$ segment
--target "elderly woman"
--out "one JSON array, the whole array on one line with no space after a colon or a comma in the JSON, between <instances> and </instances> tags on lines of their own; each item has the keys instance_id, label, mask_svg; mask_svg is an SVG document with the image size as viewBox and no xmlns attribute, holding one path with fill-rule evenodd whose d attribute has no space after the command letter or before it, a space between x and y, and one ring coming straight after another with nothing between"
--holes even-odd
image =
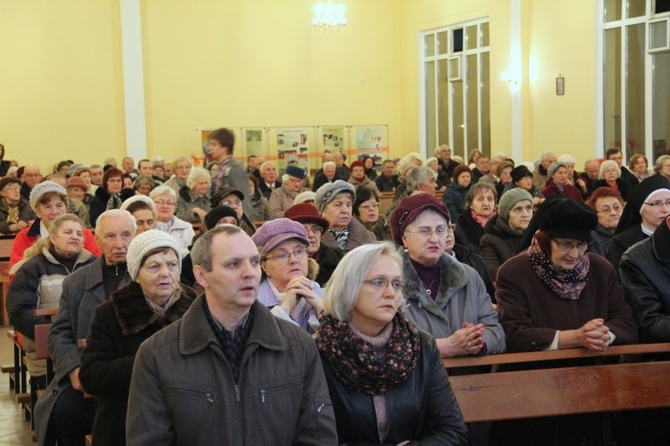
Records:
<instances>
[{"instance_id":1,"label":"elderly woman","mask_svg":"<svg viewBox=\"0 0 670 446\"><path fill-rule=\"evenodd\" d=\"M525 190L533 197L533 205L537 206L546 200L545 199L541 191L533 185L533 173L524 165L522 164L513 168L510 174L513 183L506 185L503 193L509 190L517 187Z\"/></svg>"},{"instance_id":2,"label":"elderly woman","mask_svg":"<svg viewBox=\"0 0 670 446\"><path fill-rule=\"evenodd\" d=\"M639 182L640 182L648 177L652 174L649 169L648 165L648 161L645 155L639 154L634 154L630 157L628 167L630 171L637 180Z\"/></svg>"},{"instance_id":3,"label":"elderly woman","mask_svg":"<svg viewBox=\"0 0 670 446\"><path fill-rule=\"evenodd\" d=\"M157 213L154 203L150 198L144 195L136 195L124 201L120 209L122 210L126 210L134 217L137 227L136 235L154 228Z\"/></svg>"},{"instance_id":4,"label":"elderly woman","mask_svg":"<svg viewBox=\"0 0 670 446\"><path fill-rule=\"evenodd\" d=\"M378 192L374 189L370 189L364 186L356 189L356 199L353 205L352 209L354 217L358 219L365 227L365 228L373 233L378 241L388 241L392 240L389 227L386 218L379 213L380 199Z\"/></svg>"},{"instance_id":5,"label":"elderly woman","mask_svg":"<svg viewBox=\"0 0 670 446\"><path fill-rule=\"evenodd\" d=\"M654 171L656 175L662 176L667 179L670 179L670 155L663 155L658 157L655 163L654 167Z\"/></svg>"},{"instance_id":6,"label":"elderly woman","mask_svg":"<svg viewBox=\"0 0 670 446\"><path fill-rule=\"evenodd\" d=\"M86 193L88 186L86 182L83 178L77 176L73 176L68 178L66 183L67 187L68 196L73 199L79 200L81 202L88 208L94 196Z\"/></svg>"},{"instance_id":7,"label":"elderly woman","mask_svg":"<svg viewBox=\"0 0 670 446\"><path fill-rule=\"evenodd\" d=\"M35 325L48 322L42 317L38 317L33 314L35 309L58 308L62 289L62 282L73 271L94 261L93 255L83 248L84 228L82 222L73 214L62 214L51 222L48 236L41 239L25 251L24 259L13 267L9 274L14 274L7 296L7 306L10 322L15 328L29 339L24 339L24 348L27 353L27 365L31 376L43 376L46 372L46 362L34 359L35 346L33 342Z\"/></svg>"},{"instance_id":8,"label":"elderly woman","mask_svg":"<svg viewBox=\"0 0 670 446\"><path fill-rule=\"evenodd\" d=\"M487 182L478 182L470 188L465 198L465 210L456 222L456 228L455 232L456 242L469 248L476 253L480 253L480 241L485 232L484 228L487 224L496 214L497 193L494 185Z\"/></svg>"},{"instance_id":9,"label":"elderly woman","mask_svg":"<svg viewBox=\"0 0 670 446\"><path fill-rule=\"evenodd\" d=\"M246 214L243 209L244 195L242 191L231 187L223 187L218 189L211 199L211 207L226 206L235 210L237 214L238 226L251 236L256 232L256 228L253 222Z\"/></svg>"},{"instance_id":10,"label":"elderly woman","mask_svg":"<svg viewBox=\"0 0 670 446\"><path fill-rule=\"evenodd\" d=\"M405 294L408 300L406 315L417 327L430 333L437 338L437 345L443 357L491 354L505 352L505 337L482 280L474 269L461 263L445 252L445 244L449 234L449 215L445 205L430 194L416 194L403 200L392 214L390 222L394 241L405 248L400 250L403 260L403 276L407 284Z\"/></svg>"},{"instance_id":11,"label":"elderly woman","mask_svg":"<svg viewBox=\"0 0 670 446\"><path fill-rule=\"evenodd\" d=\"M322 217L328 221L330 229L322 235L321 242L333 248L338 248L348 251L360 245L377 241L374 234L368 230L357 220L352 218L352 208L356 195L353 185L341 180L337 180L332 183L326 183L316 191L315 203Z\"/></svg>"},{"instance_id":12,"label":"elderly woman","mask_svg":"<svg viewBox=\"0 0 670 446\"><path fill-rule=\"evenodd\" d=\"M148 196L151 191L156 185L155 181L151 176L144 174L140 174L135 177L132 186L135 190L137 194Z\"/></svg>"},{"instance_id":13,"label":"elderly woman","mask_svg":"<svg viewBox=\"0 0 670 446\"><path fill-rule=\"evenodd\" d=\"M49 228L53 220L60 215L65 214L67 209L67 195L66 191L62 186L50 181L46 181L36 185L32 190L30 194L30 205L37 217L32 224L32 225L19 231L16 236L12 245L9 265L10 269L23 258L24 252L40 238L49 237ZM87 229L83 227L83 232L84 240L83 244L84 248L95 256L99 256L101 252L93 234Z\"/></svg>"},{"instance_id":14,"label":"elderly woman","mask_svg":"<svg viewBox=\"0 0 670 446\"><path fill-rule=\"evenodd\" d=\"M176 239L183 255L188 252L188 247L191 246L195 233L191 224L175 216L177 196L174 190L168 186L161 185L151 191L149 198L153 200L156 208L157 216L156 214L155 228L171 235Z\"/></svg>"},{"instance_id":15,"label":"elderly woman","mask_svg":"<svg viewBox=\"0 0 670 446\"><path fill-rule=\"evenodd\" d=\"M192 223L198 223L203 221L205 216L211 209L208 193L211 183L211 177L208 171L203 168L196 167L192 168L185 185L180 188L176 214L180 218L185 221Z\"/></svg>"},{"instance_id":16,"label":"elderly woman","mask_svg":"<svg viewBox=\"0 0 670 446\"><path fill-rule=\"evenodd\" d=\"M178 193L181 187L186 184L189 175L192 167L192 165L188 158L184 156L179 156L172 164L172 175L164 184L172 188Z\"/></svg>"},{"instance_id":17,"label":"elderly woman","mask_svg":"<svg viewBox=\"0 0 670 446\"><path fill-rule=\"evenodd\" d=\"M401 313L404 304L403 287L402 260L389 242L358 247L348 253L336 269L324 299L324 311L316 338L317 347L321 355L335 414L340 444L373 444L396 445L415 444L468 445L466 428L433 337L417 329Z\"/></svg>"},{"instance_id":18,"label":"elderly woman","mask_svg":"<svg viewBox=\"0 0 670 446\"><path fill-rule=\"evenodd\" d=\"M396 171L399 183L395 191L395 198L398 199L409 195L406 190L407 186L405 182L405 177L408 171L413 167L418 167L423 165L423 160L419 153L415 152L411 152L401 158L396 165Z\"/></svg>"},{"instance_id":19,"label":"elderly woman","mask_svg":"<svg viewBox=\"0 0 670 446\"><path fill-rule=\"evenodd\" d=\"M258 248L261 258L261 265L264 277L258 289L257 300L271 309L276 316L298 325L304 330L312 332L318 325L317 315L322 309L322 299L323 291L318 283L314 281L318 270L317 262L308 257L307 249L310 244L305 230L302 224L286 218L280 218L265 222L252 237Z\"/></svg>"},{"instance_id":20,"label":"elderly woman","mask_svg":"<svg viewBox=\"0 0 670 446\"><path fill-rule=\"evenodd\" d=\"M28 201L23 198L20 193L21 181L14 177L5 177L0 180L0 233L7 234L12 234L27 228L30 222L35 219L35 215Z\"/></svg>"},{"instance_id":21,"label":"elderly woman","mask_svg":"<svg viewBox=\"0 0 670 446\"><path fill-rule=\"evenodd\" d=\"M82 362L79 378L86 392L97 398L97 409L92 431L95 445L125 445L125 422L129 388L135 354L141 343L162 328L181 318L196 297L193 290L179 283L181 259L180 248L171 236L159 230L149 230L135 237L128 247L127 259L128 271L132 281L111 294L110 299L95 310L86 347L82 354Z\"/></svg>"},{"instance_id":22,"label":"elderly woman","mask_svg":"<svg viewBox=\"0 0 670 446\"><path fill-rule=\"evenodd\" d=\"M533 208L532 196L522 188L513 188L504 193L500 199L498 206L498 214L491 219L485 228L485 233L480 242L480 252L486 263L488 275L494 282L498 269L505 261L519 253L523 234L528 227L533 215Z\"/></svg>"},{"instance_id":23,"label":"elderly woman","mask_svg":"<svg viewBox=\"0 0 670 446\"><path fill-rule=\"evenodd\" d=\"M90 224L93 228L100 214L109 209L119 209L123 201L135 194L134 190L127 188L123 188L123 171L113 167L107 170L103 176L103 182L102 186L96 189L95 196L91 201L89 208L90 218Z\"/></svg>"},{"instance_id":24,"label":"elderly woman","mask_svg":"<svg viewBox=\"0 0 670 446\"><path fill-rule=\"evenodd\" d=\"M434 173L434 178L436 179L437 187L436 186L437 191L444 192L450 181L449 177L445 171L441 169L437 157L431 157L426 160L426 166L431 169Z\"/></svg>"},{"instance_id":25,"label":"elderly woman","mask_svg":"<svg viewBox=\"0 0 670 446\"><path fill-rule=\"evenodd\" d=\"M594 212L583 204L567 198L556 198L546 202L538 216L539 229L535 234L529 249L509 260L500 267L496 283L498 304L501 310L501 321L506 334L508 350L518 352L579 348L600 352L605 351L609 345L633 343L637 341L637 330L630 307L624 300L622 289L618 286L614 268L601 256L587 252L588 243L598 221ZM496 435L497 438L508 438L507 444L601 444L603 431L597 415L547 418L506 423L506 435Z\"/></svg>"},{"instance_id":26,"label":"elderly woman","mask_svg":"<svg viewBox=\"0 0 670 446\"><path fill-rule=\"evenodd\" d=\"M628 182L621 178L621 170L616 161L610 160L606 160L600 166L598 180L594 183L593 188L596 189L602 187L608 187L620 192L624 202L628 201L630 197L632 189L631 185Z\"/></svg>"},{"instance_id":27,"label":"elderly woman","mask_svg":"<svg viewBox=\"0 0 670 446\"><path fill-rule=\"evenodd\" d=\"M623 211L611 242L607 257L612 265L617 269L622 255L630 247L636 243L649 237L670 213L670 180L660 175L652 175L640 183L634 188L629 201Z\"/></svg>"},{"instance_id":28,"label":"elderly woman","mask_svg":"<svg viewBox=\"0 0 670 446\"><path fill-rule=\"evenodd\" d=\"M353 184L355 188L366 187L370 189L374 189L379 194L376 183L369 178L365 173L365 166L363 161L357 160L352 163L350 169L351 174L348 180L349 183Z\"/></svg>"},{"instance_id":29,"label":"elderly woman","mask_svg":"<svg viewBox=\"0 0 670 446\"><path fill-rule=\"evenodd\" d=\"M606 257L614 232L620 220L624 205L624 201L619 191L608 187L600 187L593 192L585 204L595 211L598 219L598 225L591 233L592 240L589 246L589 251Z\"/></svg>"},{"instance_id":30,"label":"elderly woman","mask_svg":"<svg viewBox=\"0 0 670 446\"><path fill-rule=\"evenodd\" d=\"M548 175L546 185L542 192L545 198L548 198L555 195L562 195L573 199L583 203L583 198L580 190L570 182L569 171L566 164L556 161L547 169Z\"/></svg>"},{"instance_id":31,"label":"elderly woman","mask_svg":"<svg viewBox=\"0 0 670 446\"><path fill-rule=\"evenodd\" d=\"M465 202L465 198L472 184L472 175L471 170L467 165L461 164L454 169L453 181L448 185L442 199L449 212L452 217L453 221L458 221L460 215L466 211Z\"/></svg>"}]
</instances>

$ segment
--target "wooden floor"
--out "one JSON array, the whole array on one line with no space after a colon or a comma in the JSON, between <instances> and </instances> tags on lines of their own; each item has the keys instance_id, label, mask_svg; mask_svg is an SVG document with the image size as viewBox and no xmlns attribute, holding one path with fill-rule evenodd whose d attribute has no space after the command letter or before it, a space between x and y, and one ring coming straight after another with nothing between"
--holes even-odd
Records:
<instances>
[{"instance_id":1,"label":"wooden floor","mask_svg":"<svg viewBox=\"0 0 670 446\"><path fill-rule=\"evenodd\" d=\"M15 403L13 393L9 388L9 382L8 375L4 374L0 374L0 446L11 445L32 445L32 434L30 430L30 422L24 420L22 411L17 403ZM0 364L4 365L13 363L13 346L11 342L5 334L8 328L0 326Z\"/></svg>"}]
</instances>

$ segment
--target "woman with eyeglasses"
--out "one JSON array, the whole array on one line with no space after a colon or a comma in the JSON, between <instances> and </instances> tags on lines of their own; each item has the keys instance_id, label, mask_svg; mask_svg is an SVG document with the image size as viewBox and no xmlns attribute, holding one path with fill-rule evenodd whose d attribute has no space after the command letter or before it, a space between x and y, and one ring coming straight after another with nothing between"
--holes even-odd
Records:
<instances>
[{"instance_id":1,"label":"woman with eyeglasses","mask_svg":"<svg viewBox=\"0 0 670 446\"><path fill-rule=\"evenodd\" d=\"M629 183L621 177L621 169L615 160L605 160L600 166L598 180L594 183L593 188L596 189L603 187L608 187L620 192L624 202L629 200L632 190L631 184Z\"/></svg>"},{"instance_id":2,"label":"woman with eyeglasses","mask_svg":"<svg viewBox=\"0 0 670 446\"><path fill-rule=\"evenodd\" d=\"M264 223L252 237L260 253L263 276L257 295L258 301L269 307L274 315L291 322L312 333L318 325L317 315L322 309L322 300L323 290L314 279L318 271L318 263L308 257L307 250L310 244L304 227L301 223L285 218L278 218Z\"/></svg>"},{"instance_id":3,"label":"woman with eyeglasses","mask_svg":"<svg viewBox=\"0 0 670 446\"><path fill-rule=\"evenodd\" d=\"M445 204L430 194L416 194L402 200L391 215L390 222L394 241L405 248L400 250L403 261L403 276L407 284L405 295L407 299L406 316L420 329L426 331L435 337L440 354L445 357L501 353L505 351L505 336L484 283L476 271L445 252L447 243L453 235L449 230L449 215Z\"/></svg>"},{"instance_id":4,"label":"woman with eyeglasses","mask_svg":"<svg viewBox=\"0 0 670 446\"><path fill-rule=\"evenodd\" d=\"M353 205L352 210L354 217L358 219L368 231L373 233L378 241L391 241L392 239L386 218L379 213L380 199L379 194L375 189L371 189L363 186L356 189L356 199Z\"/></svg>"},{"instance_id":5,"label":"woman with eyeglasses","mask_svg":"<svg viewBox=\"0 0 670 446\"><path fill-rule=\"evenodd\" d=\"M7 234L12 234L28 227L29 225L36 217L28 201L22 197L20 193L21 183L16 177L7 177L0 179L0 233Z\"/></svg>"},{"instance_id":6,"label":"woman with eyeglasses","mask_svg":"<svg viewBox=\"0 0 670 446\"><path fill-rule=\"evenodd\" d=\"M660 175L653 175L638 184L633 190L631 197L624 209L615 231L606 257L616 269L624 252L634 244L649 237L670 213L670 180Z\"/></svg>"},{"instance_id":7,"label":"woman with eyeglasses","mask_svg":"<svg viewBox=\"0 0 670 446\"><path fill-rule=\"evenodd\" d=\"M323 300L324 311L320 317L320 325L315 337L322 360L333 405L340 444L357 444L404 445L409 444L468 445L467 430L433 336L417 329L403 314L402 310L405 303L403 289L402 259L389 242L363 245L350 251L336 269Z\"/></svg>"},{"instance_id":8,"label":"woman with eyeglasses","mask_svg":"<svg viewBox=\"0 0 670 446\"><path fill-rule=\"evenodd\" d=\"M637 327L632 317L631 309L624 299L622 289L617 285L616 271L602 256L587 252L588 243L598 221L595 212L583 204L568 198L559 197L547 200L540 208L536 220L538 227L528 250L510 259L499 268L496 283L496 295L509 351L520 352L580 348L603 353L611 344L629 344L637 341ZM543 444L547 445L582 444L602 444L603 426L598 415L574 416L506 422L495 427L491 437L500 439L499 444ZM560 366L579 365L581 360L564 362Z\"/></svg>"},{"instance_id":9,"label":"woman with eyeglasses","mask_svg":"<svg viewBox=\"0 0 670 446\"><path fill-rule=\"evenodd\" d=\"M232 187L222 187L217 190L215 194L211 198L211 207L212 209L218 206L226 206L235 210L238 218L238 226L251 236L256 232L256 228L253 222L245 212L243 208L244 196L243 192Z\"/></svg>"},{"instance_id":10,"label":"woman with eyeglasses","mask_svg":"<svg viewBox=\"0 0 670 446\"><path fill-rule=\"evenodd\" d=\"M619 191L608 187L600 187L594 191L588 199L585 204L595 211L598 219L598 224L595 230L591 231L591 242L589 245L589 251L604 256L606 256L610 246L614 232L620 220L624 206L624 201Z\"/></svg>"},{"instance_id":11,"label":"woman with eyeglasses","mask_svg":"<svg viewBox=\"0 0 670 446\"><path fill-rule=\"evenodd\" d=\"M177 194L170 186L161 185L152 190L148 197L153 200L156 208L156 218L154 224L156 229L166 232L173 236L177 241L183 257L189 252L188 248L191 246L195 233L191 224L175 216L177 201Z\"/></svg>"}]
</instances>

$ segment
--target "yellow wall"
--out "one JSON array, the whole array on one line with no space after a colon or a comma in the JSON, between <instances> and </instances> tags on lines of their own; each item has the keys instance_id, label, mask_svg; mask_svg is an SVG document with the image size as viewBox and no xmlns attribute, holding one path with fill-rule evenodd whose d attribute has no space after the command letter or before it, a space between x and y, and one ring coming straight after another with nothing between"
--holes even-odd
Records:
<instances>
[{"instance_id":1,"label":"yellow wall","mask_svg":"<svg viewBox=\"0 0 670 446\"><path fill-rule=\"evenodd\" d=\"M348 26L339 32L319 32L310 25L312 2L264 0L224 0L191 2L182 0L144 0L142 9L147 107L148 150L150 155L163 154L169 158L193 147L195 127L301 126L352 124L389 124L389 142L397 156L401 132L399 39L397 31L399 20L398 0L346 1Z\"/></svg>"},{"instance_id":2,"label":"yellow wall","mask_svg":"<svg viewBox=\"0 0 670 446\"><path fill-rule=\"evenodd\" d=\"M6 159L17 159L22 163L40 163L44 174L58 161L67 157L88 163L101 162L105 156L120 156L125 152L119 12L116 0L0 0L0 93L0 140L6 147Z\"/></svg>"},{"instance_id":3,"label":"yellow wall","mask_svg":"<svg viewBox=\"0 0 670 446\"><path fill-rule=\"evenodd\" d=\"M319 33L310 26L312 1L240 0L141 0L148 154L168 157L199 151L195 127L300 126L351 124L388 124L392 157L419 148L419 32L482 17L490 18L491 61L491 123L492 151L511 153L510 94L499 75L509 69L510 0L463 0L455 3L438 0L346 0L348 27L337 33ZM4 61L0 76L0 140L8 149L7 158L19 158L21 162L40 162L44 169L66 157L89 163L100 162L107 156L122 157L125 151L122 66L118 0L0 0L0 60ZM522 0L522 53L524 57L522 99L523 159L533 159L549 147L560 153L572 152L581 161L594 155L595 85L595 5L581 0ZM566 96L554 95L554 79L560 73L566 77Z\"/></svg>"}]
</instances>

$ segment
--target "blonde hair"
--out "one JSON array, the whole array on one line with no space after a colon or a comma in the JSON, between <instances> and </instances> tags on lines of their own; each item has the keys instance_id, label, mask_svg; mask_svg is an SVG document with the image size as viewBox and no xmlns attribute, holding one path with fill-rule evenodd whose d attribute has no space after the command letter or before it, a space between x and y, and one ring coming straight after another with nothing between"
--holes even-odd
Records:
<instances>
[{"instance_id":1,"label":"blonde hair","mask_svg":"<svg viewBox=\"0 0 670 446\"><path fill-rule=\"evenodd\" d=\"M41 237L31 246L24 251L23 260L26 261L36 256L41 253L43 248L50 249L53 245L49 237ZM55 233L60 228L63 223L70 221L79 223L83 230L84 225L78 216L66 213L58 216L51 223L48 229L49 234Z\"/></svg>"}]
</instances>

